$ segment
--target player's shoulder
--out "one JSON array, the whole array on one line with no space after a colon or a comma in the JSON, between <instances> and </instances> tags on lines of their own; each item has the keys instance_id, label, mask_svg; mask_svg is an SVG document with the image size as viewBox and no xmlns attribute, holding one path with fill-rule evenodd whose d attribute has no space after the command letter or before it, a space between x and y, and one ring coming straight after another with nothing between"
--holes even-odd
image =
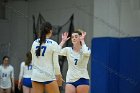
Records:
<instances>
[{"instance_id":1,"label":"player's shoulder","mask_svg":"<svg viewBox=\"0 0 140 93\"><path fill-rule=\"evenodd\" d=\"M39 39L40 41L39 37L38 39L34 40L33 45L35 43L39 43Z\"/></svg>"},{"instance_id":2,"label":"player's shoulder","mask_svg":"<svg viewBox=\"0 0 140 93\"><path fill-rule=\"evenodd\" d=\"M46 39L46 43L51 44L57 44L57 42L51 39Z\"/></svg>"},{"instance_id":3,"label":"player's shoulder","mask_svg":"<svg viewBox=\"0 0 140 93\"><path fill-rule=\"evenodd\" d=\"M22 63L21 61L21 65L24 66L25 64L24 60Z\"/></svg>"},{"instance_id":4,"label":"player's shoulder","mask_svg":"<svg viewBox=\"0 0 140 93\"><path fill-rule=\"evenodd\" d=\"M32 47L37 46L35 45L39 45L39 40L41 39L37 39L33 41L35 42L32 43Z\"/></svg>"},{"instance_id":5,"label":"player's shoulder","mask_svg":"<svg viewBox=\"0 0 140 93\"><path fill-rule=\"evenodd\" d=\"M65 47L61 49L63 50L61 51L65 51L70 52L71 51L71 47Z\"/></svg>"}]
</instances>

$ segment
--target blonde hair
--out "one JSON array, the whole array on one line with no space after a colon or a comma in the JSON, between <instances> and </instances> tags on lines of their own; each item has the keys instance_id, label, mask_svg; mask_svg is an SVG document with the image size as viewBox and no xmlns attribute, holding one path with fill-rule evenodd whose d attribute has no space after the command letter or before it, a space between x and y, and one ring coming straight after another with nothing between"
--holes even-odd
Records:
<instances>
[{"instance_id":1,"label":"blonde hair","mask_svg":"<svg viewBox=\"0 0 140 93\"><path fill-rule=\"evenodd\" d=\"M77 34L82 35L82 32L85 32L81 29L77 29L72 33L79 33Z\"/></svg>"},{"instance_id":2,"label":"blonde hair","mask_svg":"<svg viewBox=\"0 0 140 93\"><path fill-rule=\"evenodd\" d=\"M83 32L85 32L81 29L80 28L76 29L76 31Z\"/></svg>"}]
</instances>

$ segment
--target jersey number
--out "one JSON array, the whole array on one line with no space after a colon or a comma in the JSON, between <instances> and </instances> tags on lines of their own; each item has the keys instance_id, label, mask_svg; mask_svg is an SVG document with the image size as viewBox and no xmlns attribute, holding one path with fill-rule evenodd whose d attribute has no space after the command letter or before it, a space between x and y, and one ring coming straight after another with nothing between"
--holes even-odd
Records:
<instances>
[{"instance_id":1,"label":"jersey number","mask_svg":"<svg viewBox=\"0 0 140 93\"><path fill-rule=\"evenodd\" d=\"M74 59L75 65L77 65L78 59Z\"/></svg>"},{"instance_id":2,"label":"jersey number","mask_svg":"<svg viewBox=\"0 0 140 93\"><path fill-rule=\"evenodd\" d=\"M41 46L42 51L43 50L42 55L43 57L46 50L46 46ZM40 46L36 46L36 49L40 48L38 47Z\"/></svg>"},{"instance_id":3,"label":"jersey number","mask_svg":"<svg viewBox=\"0 0 140 93\"><path fill-rule=\"evenodd\" d=\"M7 75L8 74L4 73L3 72L2 77L7 77Z\"/></svg>"},{"instance_id":4,"label":"jersey number","mask_svg":"<svg viewBox=\"0 0 140 93\"><path fill-rule=\"evenodd\" d=\"M28 68L28 70L32 70L32 65L29 65Z\"/></svg>"}]
</instances>

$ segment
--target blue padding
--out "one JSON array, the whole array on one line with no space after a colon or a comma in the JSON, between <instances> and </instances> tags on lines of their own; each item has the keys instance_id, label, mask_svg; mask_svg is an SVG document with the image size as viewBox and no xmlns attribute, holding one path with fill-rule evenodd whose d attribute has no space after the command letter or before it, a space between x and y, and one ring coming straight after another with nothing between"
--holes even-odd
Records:
<instances>
[{"instance_id":1,"label":"blue padding","mask_svg":"<svg viewBox=\"0 0 140 93\"><path fill-rule=\"evenodd\" d=\"M120 49L120 74L124 75L124 78L119 78L119 89L120 93L140 93L140 37L132 37L134 38L130 37L132 38L122 38L120 41L120 46L121 44Z\"/></svg>"},{"instance_id":2,"label":"blue padding","mask_svg":"<svg viewBox=\"0 0 140 93\"><path fill-rule=\"evenodd\" d=\"M107 85L108 79L107 81L108 75L107 77L108 72L109 71L105 70L105 66L109 60L108 58L109 54L109 39L107 38L96 38L92 40L92 47L91 62L92 60L91 65L91 73L92 71L91 76L91 93L107 93L108 86Z\"/></svg>"},{"instance_id":3,"label":"blue padding","mask_svg":"<svg viewBox=\"0 0 140 93\"><path fill-rule=\"evenodd\" d=\"M140 51L140 37L128 38L115 38L105 37L103 38L95 38L92 40L92 44L91 67L91 93L140 93Z\"/></svg>"}]
</instances>

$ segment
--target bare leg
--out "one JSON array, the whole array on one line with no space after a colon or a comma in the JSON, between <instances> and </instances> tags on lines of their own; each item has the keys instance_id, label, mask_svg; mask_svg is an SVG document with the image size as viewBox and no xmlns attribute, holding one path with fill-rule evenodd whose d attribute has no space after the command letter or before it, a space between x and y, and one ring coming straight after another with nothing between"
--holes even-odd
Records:
<instances>
[{"instance_id":1,"label":"bare leg","mask_svg":"<svg viewBox=\"0 0 140 93\"><path fill-rule=\"evenodd\" d=\"M40 83L36 82L33 81L32 83L33 89L33 93L44 93L44 85Z\"/></svg>"},{"instance_id":2,"label":"bare leg","mask_svg":"<svg viewBox=\"0 0 140 93\"><path fill-rule=\"evenodd\" d=\"M60 93L58 85L56 81L54 81L50 83L45 85L45 89L47 92L48 93Z\"/></svg>"},{"instance_id":3,"label":"bare leg","mask_svg":"<svg viewBox=\"0 0 140 93\"><path fill-rule=\"evenodd\" d=\"M4 93L4 91L1 87L0 89L0 93Z\"/></svg>"},{"instance_id":4,"label":"bare leg","mask_svg":"<svg viewBox=\"0 0 140 93\"><path fill-rule=\"evenodd\" d=\"M34 93L33 90L33 88L30 88L30 93Z\"/></svg>"},{"instance_id":5,"label":"bare leg","mask_svg":"<svg viewBox=\"0 0 140 93\"><path fill-rule=\"evenodd\" d=\"M65 93L76 93L76 89L75 86L74 86L71 84L66 84L65 89Z\"/></svg>"},{"instance_id":6,"label":"bare leg","mask_svg":"<svg viewBox=\"0 0 140 93\"><path fill-rule=\"evenodd\" d=\"M30 93L30 88L29 88L25 86L23 86L23 93Z\"/></svg>"},{"instance_id":7,"label":"bare leg","mask_svg":"<svg viewBox=\"0 0 140 93\"><path fill-rule=\"evenodd\" d=\"M89 93L89 85L80 85L79 86L78 85L76 89L77 93Z\"/></svg>"},{"instance_id":8,"label":"bare leg","mask_svg":"<svg viewBox=\"0 0 140 93\"><path fill-rule=\"evenodd\" d=\"M0 93L11 93L11 88L5 89L0 88Z\"/></svg>"},{"instance_id":9,"label":"bare leg","mask_svg":"<svg viewBox=\"0 0 140 93\"><path fill-rule=\"evenodd\" d=\"M11 88L9 88L5 90L7 91L4 93L11 93Z\"/></svg>"}]
</instances>

